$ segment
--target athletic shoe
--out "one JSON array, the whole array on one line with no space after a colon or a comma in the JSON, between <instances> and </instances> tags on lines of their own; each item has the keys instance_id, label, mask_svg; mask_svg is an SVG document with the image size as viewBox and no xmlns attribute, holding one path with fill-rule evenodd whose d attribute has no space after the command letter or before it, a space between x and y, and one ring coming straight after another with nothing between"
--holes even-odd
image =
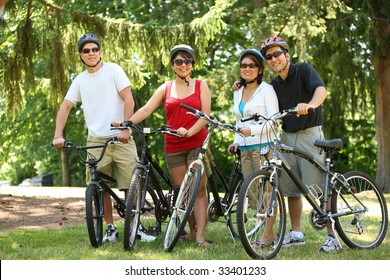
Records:
<instances>
[{"instance_id":1,"label":"athletic shoe","mask_svg":"<svg viewBox=\"0 0 390 280\"><path fill-rule=\"evenodd\" d=\"M117 241L119 237L119 234L117 230L113 224L109 224L107 225L106 234L103 239L103 242L108 242Z\"/></svg>"},{"instance_id":2,"label":"athletic shoe","mask_svg":"<svg viewBox=\"0 0 390 280\"><path fill-rule=\"evenodd\" d=\"M291 230L287 235L285 235L283 242L283 246L287 246L286 247L293 245L305 245L304 236L302 232L294 231Z\"/></svg>"},{"instance_id":3,"label":"athletic shoe","mask_svg":"<svg viewBox=\"0 0 390 280\"><path fill-rule=\"evenodd\" d=\"M337 239L336 239L334 235L329 234L326 239L323 245L320 247L320 251L327 252L333 252L337 251L341 248L339 243Z\"/></svg>"},{"instance_id":4,"label":"athletic shoe","mask_svg":"<svg viewBox=\"0 0 390 280\"><path fill-rule=\"evenodd\" d=\"M137 234L137 239L138 237L141 241L142 242L151 242L155 240L156 238L155 236L149 235L144 231L142 229L138 229Z\"/></svg>"}]
</instances>

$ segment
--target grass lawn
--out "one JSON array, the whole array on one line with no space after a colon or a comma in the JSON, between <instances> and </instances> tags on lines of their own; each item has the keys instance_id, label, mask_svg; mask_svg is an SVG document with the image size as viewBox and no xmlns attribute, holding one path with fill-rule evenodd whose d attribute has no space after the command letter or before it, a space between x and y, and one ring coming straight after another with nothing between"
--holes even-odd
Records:
<instances>
[{"instance_id":1,"label":"grass lawn","mask_svg":"<svg viewBox=\"0 0 390 280\"><path fill-rule=\"evenodd\" d=\"M118 242L106 244L99 248L92 248L89 242L87 230L85 225L74 225L52 230L0 230L0 260L7 260L250 260L242 246L239 240L232 241L225 224L221 218L220 222L210 224L205 237L213 241L212 247L207 249L199 247L192 241L180 240L172 252L168 253L162 250L163 233L159 235L155 242L147 243L137 242L132 252L124 251L122 239ZM322 244L326 234L325 230L315 231L309 224L309 211L305 211L303 215L303 231L305 235L306 245L296 247L282 248L278 254L275 260L390 260L390 237L389 230L382 245L372 250L352 250L343 244L342 250L334 253L327 253L319 252L319 248ZM117 223L121 237L123 237L123 223ZM390 205L390 195L386 195L386 200ZM289 219L287 219L287 229L289 229ZM163 231L167 225L163 224Z\"/></svg>"}]
</instances>

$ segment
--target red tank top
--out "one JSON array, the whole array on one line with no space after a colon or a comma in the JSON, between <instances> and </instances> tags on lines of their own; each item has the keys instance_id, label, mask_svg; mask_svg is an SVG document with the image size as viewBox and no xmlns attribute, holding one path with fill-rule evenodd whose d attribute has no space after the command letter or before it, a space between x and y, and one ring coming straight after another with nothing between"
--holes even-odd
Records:
<instances>
[{"instance_id":1,"label":"red tank top","mask_svg":"<svg viewBox=\"0 0 390 280\"><path fill-rule=\"evenodd\" d=\"M180 106L181 102L196 109L201 110L200 89L201 81L196 79L195 92L189 96L183 99L173 98L170 93L171 91L172 80L166 83L164 106L165 108L167 124L173 129L177 129L183 127L188 130L197 122L197 118L190 114L185 114L189 111ZM207 130L205 126L196 134L188 138L180 138L166 134L164 135L165 139L165 149L166 153L178 152L195 148L201 147L207 135Z\"/></svg>"}]
</instances>

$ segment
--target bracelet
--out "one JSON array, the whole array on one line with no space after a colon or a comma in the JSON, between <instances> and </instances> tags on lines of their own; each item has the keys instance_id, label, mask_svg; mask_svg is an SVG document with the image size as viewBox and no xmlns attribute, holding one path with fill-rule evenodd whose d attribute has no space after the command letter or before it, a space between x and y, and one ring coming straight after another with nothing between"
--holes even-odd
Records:
<instances>
[{"instance_id":1,"label":"bracelet","mask_svg":"<svg viewBox=\"0 0 390 280\"><path fill-rule=\"evenodd\" d=\"M53 140L60 138L64 138L62 137L54 137Z\"/></svg>"}]
</instances>

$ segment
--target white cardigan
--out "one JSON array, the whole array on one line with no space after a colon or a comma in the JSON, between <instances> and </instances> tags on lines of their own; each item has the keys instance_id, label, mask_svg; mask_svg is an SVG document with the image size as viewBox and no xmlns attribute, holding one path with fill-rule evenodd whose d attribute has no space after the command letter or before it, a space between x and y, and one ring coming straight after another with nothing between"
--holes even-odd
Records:
<instances>
[{"instance_id":1,"label":"white cardigan","mask_svg":"<svg viewBox=\"0 0 390 280\"><path fill-rule=\"evenodd\" d=\"M257 89L251 98L245 103L244 107L243 116L239 110L239 105L242 99L243 91L244 87L242 87L237 91L234 92L234 103L232 111L236 119L236 127L249 127L251 131L251 136L247 137L237 134L235 134L234 143L237 143L241 146L253 145L263 143L272 142L275 136L270 134L269 125L264 127L264 122L259 121L257 122L253 120L245 122L241 122L241 118L245 118L257 113L267 116L271 116L279 111L278 99L272 85L265 82L262 82Z\"/></svg>"}]
</instances>

